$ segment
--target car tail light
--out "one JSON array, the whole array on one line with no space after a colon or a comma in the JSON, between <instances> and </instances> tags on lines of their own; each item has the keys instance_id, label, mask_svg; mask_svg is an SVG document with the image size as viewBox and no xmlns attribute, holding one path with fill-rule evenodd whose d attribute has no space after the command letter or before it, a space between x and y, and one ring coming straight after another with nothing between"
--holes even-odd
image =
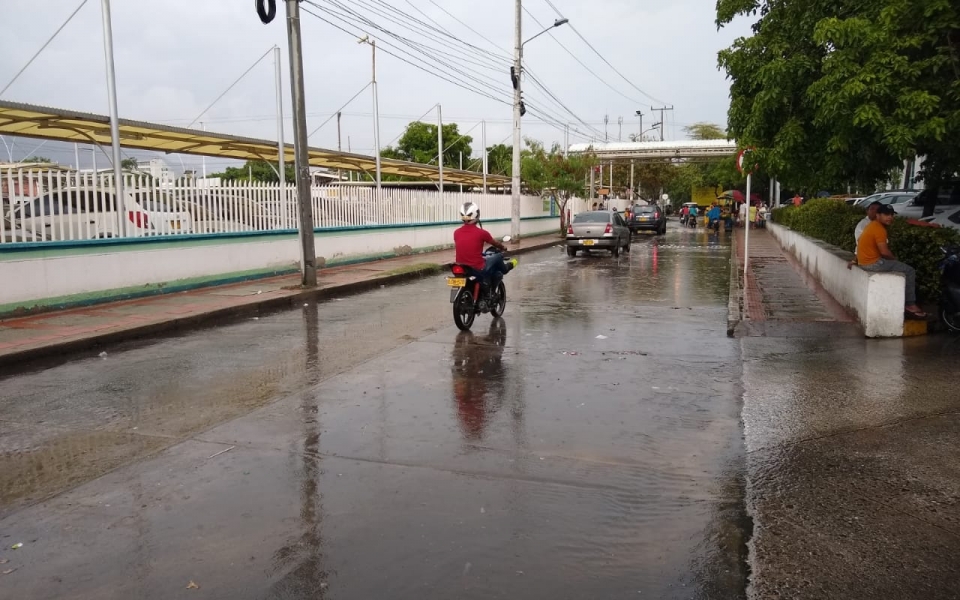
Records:
<instances>
[{"instance_id":1,"label":"car tail light","mask_svg":"<svg viewBox=\"0 0 960 600\"><path fill-rule=\"evenodd\" d=\"M572 225L568 225L567 232L568 235L573 235L574 233L574 231Z\"/></svg>"},{"instance_id":2,"label":"car tail light","mask_svg":"<svg viewBox=\"0 0 960 600\"><path fill-rule=\"evenodd\" d=\"M656 212L654 216L657 219L661 218L660 217L660 213L658 212Z\"/></svg>"},{"instance_id":3,"label":"car tail light","mask_svg":"<svg viewBox=\"0 0 960 600\"><path fill-rule=\"evenodd\" d=\"M607 234L609 234L613 232L612 225L609 223L607 223L605 229L604 233Z\"/></svg>"},{"instance_id":4,"label":"car tail light","mask_svg":"<svg viewBox=\"0 0 960 600\"><path fill-rule=\"evenodd\" d=\"M141 228L148 228L148 219L147 214L142 212L136 211L128 211L128 218L136 227Z\"/></svg>"},{"instance_id":5,"label":"car tail light","mask_svg":"<svg viewBox=\"0 0 960 600\"><path fill-rule=\"evenodd\" d=\"M464 275L466 274L466 270L460 265L456 264L452 266L452 273L459 276Z\"/></svg>"}]
</instances>

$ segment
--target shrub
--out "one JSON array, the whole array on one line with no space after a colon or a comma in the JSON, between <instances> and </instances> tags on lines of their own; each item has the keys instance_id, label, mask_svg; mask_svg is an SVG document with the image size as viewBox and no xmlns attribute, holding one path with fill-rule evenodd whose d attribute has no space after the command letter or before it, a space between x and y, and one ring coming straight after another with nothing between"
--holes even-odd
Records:
<instances>
[{"instance_id":1,"label":"shrub","mask_svg":"<svg viewBox=\"0 0 960 600\"><path fill-rule=\"evenodd\" d=\"M923 300L937 300L940 296L940 275L937 265L942 256L940 246L960 244L960 232L947 228L936 228L911 225L905 219L896 218L889 231L891 249L901 261L913 266L917 272L917 294ZM855 253L854 232L857 224L865 215L865 209L854 207L833 199L814 199L799 207L790 206L776 209L773 214L774 222L810 237L817 239Z\"/></svg>"}]
</instances>

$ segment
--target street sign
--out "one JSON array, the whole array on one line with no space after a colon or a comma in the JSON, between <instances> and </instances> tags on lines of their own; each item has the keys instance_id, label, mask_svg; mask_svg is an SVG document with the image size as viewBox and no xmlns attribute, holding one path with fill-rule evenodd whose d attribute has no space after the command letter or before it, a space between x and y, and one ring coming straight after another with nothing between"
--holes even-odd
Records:
<instances>
[{"instance_id":1,"label":"street sign","mask_svg":"<svg viewBox=\"0 0 960 600\"><path fill-rule=\"evenodd\" d=\"M737 167L740 173L749 175L755 173L759 169L759 165L755 163L749 171L745 170L744 166L746 155L755 151L754 147L743 148L738 154L737 159Z\"/></svg>"},{"instance_id":2,"label":"street sign","mask_svg":"<svg viewBox=\"0 0 960 600\"><path fill-rule=\"evenodd\" d=\"M661 196L661 198L664 202L669 201L669 194L665 193Z\"/></svg>"}]
</instances>

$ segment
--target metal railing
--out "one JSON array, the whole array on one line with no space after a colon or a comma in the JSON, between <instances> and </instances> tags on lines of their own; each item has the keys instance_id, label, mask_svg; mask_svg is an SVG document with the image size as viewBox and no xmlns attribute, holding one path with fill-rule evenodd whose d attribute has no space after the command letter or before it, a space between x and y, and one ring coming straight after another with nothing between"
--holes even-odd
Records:
<instances>
[{"instance_id":1,"label":"metal railing","mask_svg":"<svg viewBox=\"0 0 960 600\"><path fill-rule=\"evenodd\" d=\"M181 179L173 181L132 174L125 175L124 198L117 198L112 174L56 170L0 169L0 190L3 200L0 210L0 243L43 243L60 241L273 231L295 229L300 225L295 185L244 181L224 181L219 185L208 185L202 180ZM478 203L483 219L510 218L510 195L389 188L376 189L334 185L311 188L311 199L315 226L319 229L447 222L459 220L458 207L467 200ZM539 198L527 198L526 205L538 216Z\"/></svg>"}]
</instances>

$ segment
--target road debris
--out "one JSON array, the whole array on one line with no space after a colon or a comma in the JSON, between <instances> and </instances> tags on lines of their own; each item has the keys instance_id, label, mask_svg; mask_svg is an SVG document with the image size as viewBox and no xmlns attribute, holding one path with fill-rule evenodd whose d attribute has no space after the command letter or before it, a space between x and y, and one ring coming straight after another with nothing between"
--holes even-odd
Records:
<instances>
[{"instance_id":1,"label":"road debris","mask_svg":"<svg viewBox=\"0 0 960 600\"><path fill-rule=\"evenodd\" d=\"M198 589L201 587L193 581L191 579L187 585L185 589Z\"/></svg>"},{"instance_id":2,"label":"road debris","mask_svg":"<svg viewBox=\"0 0 960 600\"><path fill-rule=\"evenodd\" d=\"M18 569L18 567L13 567L2 571L3 576L4 575L7 575L12 573Z\"/></svg>"},{"instance_id":3,"label":"road debris","mask_svg":"<svg viewBox=\"0 0 960 600\"><path fill-rule=\"evenodd\" d=\"M599 339L601 340L608 339L608 337L602 334L598 335L597 335L595 339Z\"/></svg>"},{"instance_id":4,"label":"road debris","mask_svg":"<svg viewBox=\"0 0 960 600\"><path fill-rule=\"evenodd\" d=\"M15 550L23 547L23 543L21 542L19 542L12 545L11 548Z\"/></svg>"},{"instance_id":5,"label":"road debris","mask_svg":"<svg viewBox=\"0 0 960 600\"><path fill-rule=\"evenodd\" d=\"M210 459L214 458L231 450L235 448L237 446L231 446L214 454L213 454L208 457L208 459Z\"/></svg>"},{"instance_id":6,"label":"road debris","mask_svg":"<svg viewBox=\"0 0 960 600\"><path fill-rule=\"evenodd\" d=\"M106 351L102 351L98 356L103 359L105 359L108 355Z\"/></svg>"}]
</instances>

